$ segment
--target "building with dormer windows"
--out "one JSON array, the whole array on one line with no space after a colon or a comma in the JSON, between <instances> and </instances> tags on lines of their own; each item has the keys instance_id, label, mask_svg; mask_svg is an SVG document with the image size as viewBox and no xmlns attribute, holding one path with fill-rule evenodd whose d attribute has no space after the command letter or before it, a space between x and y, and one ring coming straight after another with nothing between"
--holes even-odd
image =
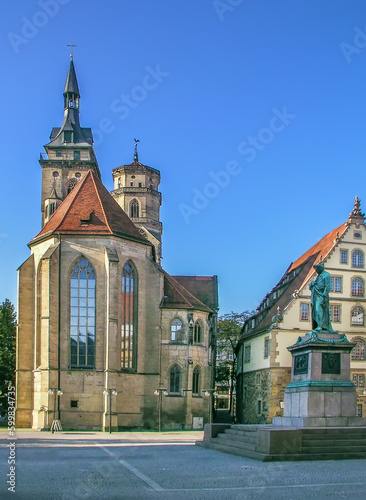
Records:
<instances>
[{"instance_id":1,"label":"building with dormer windows","mask_svg":"<svg viewBox=\"0 0 366 500\"><path fill-rule=\"evenodd\" d=\"M282 278L271 291L264 297L255 314L244 322L242 337L237 347L237 420L241 423L271 423L274 416L283 416L285 387L290 383L292 357L287 347L296 343L297 339L312 330L311 313L311 293L309 286L316 276L314 265L320 262L324 264L326 270L331 274L330 313L333 329L347 336L348 340L357 344L351 354L351 378L357 388L358 399L355 411L360 416L366 416L366 353L365 349L366 337L366 326L365 322L366 306L365 292L366 278L366 234L365 217L360 208L360 200L356 198L354 207L347 221L329 233L289 266Z\"/></svg>"},{"instance_id":2,"label":"building with dormer windows","mask_svg":"<svg viewBox=\"0 0 366 500\"><path fill-rule=\"evenodd\" d=\"M213 388L218 297L217 276L170 276L161 266L160 172L139 162L136 145L134 163L113 169L115 188L111 194L104 186L94 150L92 130L80 126L80 96L73 59L71 58L64 93L64 119L61 127L54 128L40 160L42 171L41 205L42 225L40 231L28 244L32 255L19 267L16 387L16 422L18 427L50 429L53 419L60 421L64 429L114 429L125 428L164 429L190 429L208 421L210 413L209 399L204 397L205 390Z\"/></svg>"}]
</instances>

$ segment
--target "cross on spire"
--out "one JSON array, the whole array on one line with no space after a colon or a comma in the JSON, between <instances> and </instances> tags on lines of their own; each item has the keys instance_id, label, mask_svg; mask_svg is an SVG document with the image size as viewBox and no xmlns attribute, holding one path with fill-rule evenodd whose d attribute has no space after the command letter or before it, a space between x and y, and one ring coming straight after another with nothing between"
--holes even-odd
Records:
<instances>
[{"instance_id":1,"label":"cross on spire","mask_svg":"<svg viewBox=\"0 0 366 500\"><path fill-rule=\"evenodd\" d=\"M70 43L72 44L67 44L68 47L70 47L70 58L73 59L73 48L77 46L77 45Z\"/></svg>"},{"instance_id":2,"label":"cross on spire","mask_svg":"<svg viewBox=\"0 0 366 500\"><path fill-rule=\"evenodd\" d=\"M134 140L135 144L134 151L134 162L138 162L138 154L137 145L140 141L139 140L135 138Z\"/></svg>"}]
</instances>

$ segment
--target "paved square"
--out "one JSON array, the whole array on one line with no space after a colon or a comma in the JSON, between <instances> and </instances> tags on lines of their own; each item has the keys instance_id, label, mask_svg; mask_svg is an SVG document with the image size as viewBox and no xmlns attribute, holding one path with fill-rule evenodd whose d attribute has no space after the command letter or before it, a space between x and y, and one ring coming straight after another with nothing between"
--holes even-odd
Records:
<instances>
[{"instance_id":1,"label":"paved square","mask_svg":"<svg viewBox=\"0 0 366 500\"><path fill-rule=\"evenodd\" d=\"M366 460L263 463L195 446L194 441L199 433L123 433L107 436L100 433L80 435L33 433L30 438L18 438L16 444L16 493L6 493L6 475L9 471L8 458L9 454L5 435L1 435L1 498L65 500L74 499L175 499L235 499L239 500L262 499L341 499L364 500L366 488Z\"/></svg>"}]
</instances>

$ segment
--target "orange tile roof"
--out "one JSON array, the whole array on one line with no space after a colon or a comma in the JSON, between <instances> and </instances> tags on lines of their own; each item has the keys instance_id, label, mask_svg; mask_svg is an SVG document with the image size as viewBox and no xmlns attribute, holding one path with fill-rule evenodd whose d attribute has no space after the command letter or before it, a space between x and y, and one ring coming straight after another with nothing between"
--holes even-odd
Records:
<instances>
[{"instance_id":1,"label":"orange tile roof","mask_svg":"<svg viewBox=\"0 0 366 500\"><path fill-rule=\"evenodd\" d=\"M318 263L320 259L324 260L336 244L336 239L342 237L348 227L347 223L343 223L342 225L331 231L326 235L299 258L292 264L288 272L290 272L298 267L307 261L312 255L318 254L318 258L316 260L314 264Z\"/></svg>"},{"instance_id":2,"label":"orange tile roof","mask_svg":"<svg viewBox=\"0 0 366 500\"><path fill-rule=\"evenodd\" d=\"M140 233L134 224L118 204L93 171L89 170L84 177L67 196L49 220L35 238L31 239L30 245L43 238L53 234L76 234L85 235L89 234L108 235L115 235L125 237L149 245L150 244Z\"/></svg>"}]
</instances>

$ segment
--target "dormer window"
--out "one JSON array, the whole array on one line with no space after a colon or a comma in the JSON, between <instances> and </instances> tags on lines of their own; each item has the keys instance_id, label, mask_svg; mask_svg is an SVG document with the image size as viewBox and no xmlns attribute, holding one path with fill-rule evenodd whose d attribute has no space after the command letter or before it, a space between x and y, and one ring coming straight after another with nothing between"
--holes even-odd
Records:
<instances>
[{"instance_id":1,"label":"dormer window","mask_svg":"<svg viewBox=\"0 0 366 500\"><path fill-rule=\"evenodd\" d=\"M64 143L71 143L73 142L72 138L73 139L72 135L73 135L72 131L64 131Z\"/></svg>"},{"instance_id":2,"label":"dormer window","mask_svg":"<svg viewBox=\"0 0 366 500\"><path fill-rule=\"evenodd\" d=\"M56 151L56 157L62 157L62 151Z\"/></svg>"}]
</instances>

